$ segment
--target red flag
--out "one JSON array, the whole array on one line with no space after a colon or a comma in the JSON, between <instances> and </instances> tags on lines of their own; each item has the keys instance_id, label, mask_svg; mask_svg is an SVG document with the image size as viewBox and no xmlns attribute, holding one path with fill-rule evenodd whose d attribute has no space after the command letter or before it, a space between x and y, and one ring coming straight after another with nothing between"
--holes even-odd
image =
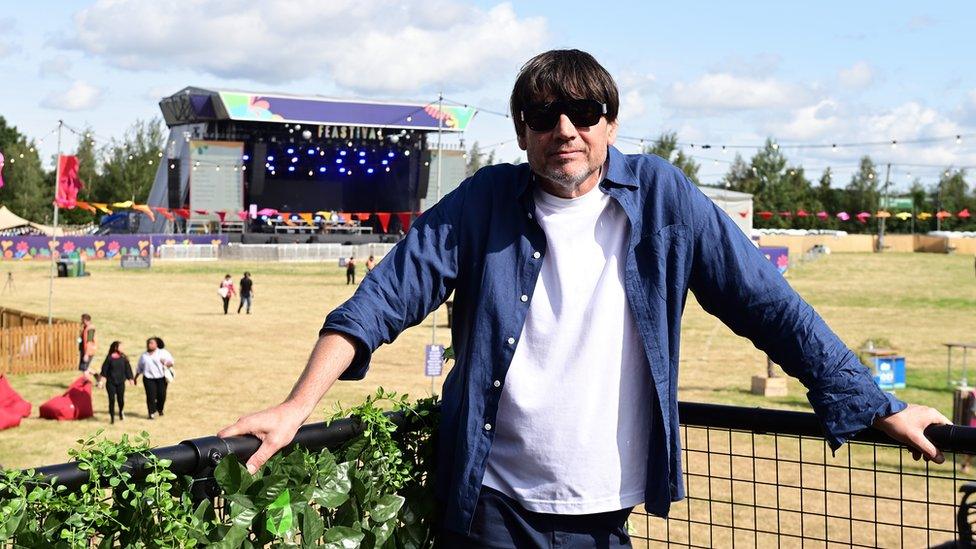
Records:
<instances>
[{"instance_id":1,"label":"red flag","mask_svg":"<svg viewBox=\"0 0 976 549\"><path fill-rule=\"evenodd\" d=\"M249 212L246 210L242 210L237 212L237 216L243 221L246 221L249 216Z\"/></svg>"},{"instance_id":2,"label":"red flag","mask_svg":"<svg viewBox=\"0 0 976 549\"><path fill-rule=\"evenodd\" d=\"M819 219L824 220L828 219L829 215L827 212L823 211L819 211L816 215Z\"/></svg>"},{"instance_id":3,"label":"red flag","mask_svg":"<svg viewBox=\"0 0 976 549\"><path fill-rule=\"evenodd\" d=\"M153 207L153 209L165 217L168 221L173 221L175 218L173 214L169 208L163 207Z\"/></svg>"},{"instance_id":4,"label":"red flag","mask_svg":"<svg viewBox=\"0 0 976 549\"><path fill-rule=\"evenodd\" d=\"M381 228L384 233L388 232L388 226L391 216L391 214L387 212L383 212L379 213L375 213L379 221Z\"/></svg>"},{"instance_id":5,"label":"red flag","mask_svg":"<svg viewBox=\"0 0 976 549\"><path fill-rule=\"evenodd\" d=\"M77 157L72 155L59 155L58 171L59 177L58 181L55 201L58 207L70 209L75 207L78 193L84 186L78 175L79 167L79 162Z\"/></svg>"},{"instance_id":6,"label":"red flag","mask_svg":"<svg viewBox=\"0 0 976 549\"><path fill-rule=\"evenodd\" d=\"M180 208L176 209L172 209L171 211L177 215L178 215L184 219L189 219L191 214L190 210L186 208Z\"/></svg>"},{"instance_id":7,"label":"red flag","mask_svg":"<svg viewBox=\"0 0 976 549\"><path fill-rule=\"evenodd\" d=\"M804 218L809 216L809 213L802 209L798 210L796 215L799 217Z\"/></svg>"},{"instance_id":8,"label":"red flag","mask_svg":"<svg viewBox=\"0 0 976 549\"><path fill-rule=\"evenodd\" d=\"M958 216L957 217L965 219L971 217L971 215L967 207L956 214Z\"/></svg>"},{"instance_id":9,"label":"red flag","mask_svg":"<svg viewBox=\"0 0 976 549\"><path fill-rule=\"evenodd\" d=\"M221 223L223 223L228 212L221 210L213 212L219 217Z\"/></svg>"},{"instance_id":10,"label":"red flag","mask_svg":"<svg viewBox=\"0 0 976 549\"><path fill-rule=\"evenodd\" d=\"M411 224L411 219L412 215L411 212L398 212L397 215L402 227L403 232L408 232Z\"/></svg>"},{"instance_id":11,"label":"red flag","mask_svg":"<svg viewBox=\"0 0 976 549\"><path fill-rule=\"evenodd\" d=\"M155 216L152 211L148 205L142 205L136 204L132 206L133 210L139 211L145 214L149 217L151 221L155 222Z\"/></svg>"},{"instance_id":12,"label":"red flag","mask_svg":"<svg viewBox=\"0 0 976 549\"><path fill-rule=\"evenodd\" d=\"M774 214L770 211L760 211L762 212L758 212L758 214L762 219L767 220L771 219L772 218Z\"/></svg>"}]
</instances>

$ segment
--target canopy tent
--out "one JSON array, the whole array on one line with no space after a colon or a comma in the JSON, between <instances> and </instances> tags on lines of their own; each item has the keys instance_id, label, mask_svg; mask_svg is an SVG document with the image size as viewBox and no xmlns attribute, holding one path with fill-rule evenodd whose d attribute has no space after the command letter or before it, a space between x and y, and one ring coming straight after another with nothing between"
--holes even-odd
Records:
<instances>
[{"instance_id":1,"label":"canopy tent","mask_svg":"<svg viewBox=\"0 0 976 549\"><path fill-rule=\"evenodd\" d=\"M715 203L720 208L726 212L747 236L751 236L753 225L753 195L748 193L733 191L715 187L699 186L699 189Z\"/></svg>"},{"instance_id":2,"label":"canopy tent","mask_svg":"<svg viewBox=\"0 0 976 549\"><path fill-rule=\"evenodd\" d=\"M12 231L20 229L25 230L22 232L27 232L36 234L38 233L49 236L57 235L60 236L64 235L63 229L59 227L56 231L53 227L31 222L17 215L11 211L5 206L0 206L0 231Z\"/></svg>"}]
</instances>

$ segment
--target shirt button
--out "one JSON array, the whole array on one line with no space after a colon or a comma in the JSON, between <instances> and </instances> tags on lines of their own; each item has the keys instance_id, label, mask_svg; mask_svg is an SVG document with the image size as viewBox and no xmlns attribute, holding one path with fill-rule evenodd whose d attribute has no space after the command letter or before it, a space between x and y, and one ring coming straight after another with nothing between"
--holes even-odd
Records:
<instances>
[{"instance_id":1,"label":"shirt button","mask_svg":"<svg viewBox=\"0 0 976 549\"><path fill-rule=\"evenodd\" d=\"M534 259L538 259L541 257L541 253L537 251L535 252L534 252L532 256Z\"/></svg>"},{"instance_id":2,"label":"shirt button","mask_svg":"<svg viewBox=\"0 0 976 549\"><path fill-rule=\"evenodd\" d=\"M500 387L501 383L500 380L496 380L493 382L493 386L496 388Z\"/></svg>"},{"instance_id":3,"label":"shirt button","mask_svg":"<svg viewBox=\"0 0 976 549\"><path fill-rule=\"evenodd\" d=\"M523 302L527 302L528 300L528 296L523 294L520 298L521 301Z\"/></svg>"},{"instance_id":4,"label":"shirt button","mask_svg":"<svg viewBox=\"0 0 976 549\"><path fill-rule=\"evenodd\" d=\"M490 423L486 423L484 426L485 431L489 431L492 429L492 425Z\"/></svg>"},{"instance_id":5,"label":"shirt button","mask_svg":"<svg viewBox=\"0 0 976 549\"><path fill-rule=\"evenodd\" d=\"M515 338L511 337L510 336L507 340L507 342L509 345L513 345L515 342Z\"/></svg>"}]
</instances>

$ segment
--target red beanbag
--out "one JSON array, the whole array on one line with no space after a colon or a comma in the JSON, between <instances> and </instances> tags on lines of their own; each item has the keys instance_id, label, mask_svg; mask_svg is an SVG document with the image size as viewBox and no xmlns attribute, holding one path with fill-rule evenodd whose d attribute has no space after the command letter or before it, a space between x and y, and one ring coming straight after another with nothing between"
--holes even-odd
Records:
<instances>
[{"instance_id":1,"label":"red beanbag","mask_svg":"<svg viewBox=\"0 0 976 549\"><path fill-rule=\"evenodd\" d=\"M16 415L20 417L29 417L31 412L31 404L25 400L13 389L4 375L0 375L0 411L9 415Z\"/></svg>"},{"instance_id":2,"label":"red beanbag","mask_svg":"<svg viewBox=\"0 0 976 549\"><path fill-rule=\"evenodd\" d=\"M2 409L0 409L0 430L4 430L9 428L16 427L21 423L22 417L21 415Z\"/></svg>"},{"instance_id":3,"label":"red beanbag","mask_svg":"<svg viewBox=\"0 0 976 549\"><path fill-rule=\"evenodd\" d=\"M75 380L66 392L45 402L40 408L40 417L45 419L64 420L75 420L88 418L93 416L92 394L92 384L84 375Z\"/></svg>"}]
</instances>

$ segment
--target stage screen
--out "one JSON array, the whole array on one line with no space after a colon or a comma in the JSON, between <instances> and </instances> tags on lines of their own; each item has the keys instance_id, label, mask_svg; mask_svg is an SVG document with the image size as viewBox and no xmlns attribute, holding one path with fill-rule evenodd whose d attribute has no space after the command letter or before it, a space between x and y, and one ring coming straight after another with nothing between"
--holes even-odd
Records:
<instances>
[{"instance_id":1,"label":"stage screen","mask_svg":"<svg viewBox=\"0 0 976 549\"><path fill-rule=\"evenodd\" d=\"M234 214L244 208L242 159L244 150L244 143L229 141L190 141L190 208L193 213L191 219L200 220L220 220L216 214L198 214L193 210L204 210L210 212L223 211Z\"/></svg>"}]
</instances>

